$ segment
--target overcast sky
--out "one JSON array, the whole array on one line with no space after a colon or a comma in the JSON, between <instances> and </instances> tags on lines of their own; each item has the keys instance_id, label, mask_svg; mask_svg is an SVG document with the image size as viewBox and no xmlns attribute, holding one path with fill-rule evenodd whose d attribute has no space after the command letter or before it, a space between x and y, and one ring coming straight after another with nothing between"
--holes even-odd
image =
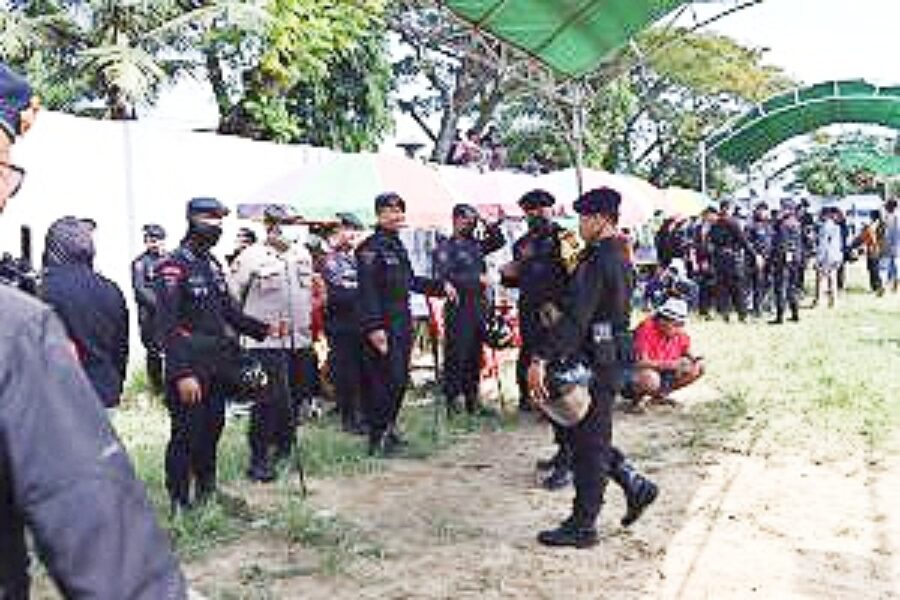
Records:
<instances>
[{"instance_id":1,"label":"overcast sky","mask_svg":"<svg viewBox=\"0 0 900 600\"><path fill-rule=\"evenodd\" d=\"M768 48L767 62L780 66L793 78L804 83L813 83L826 80L864 78L876 83L900 85L900 0L765 0L762 4L740 11L709 27L751 46ZM150 118L178 127L215 126L216 116L211 92L206 85L192 83L181 85L161 99ZM397 134L386 144L390 146L397 141L425 141L425 136L411 120L398 115ZM696 5L693 9L700 19L721 11L723 6L734 5L738 0L728 0L717 5Z\"/></svg>"}]
</instances>

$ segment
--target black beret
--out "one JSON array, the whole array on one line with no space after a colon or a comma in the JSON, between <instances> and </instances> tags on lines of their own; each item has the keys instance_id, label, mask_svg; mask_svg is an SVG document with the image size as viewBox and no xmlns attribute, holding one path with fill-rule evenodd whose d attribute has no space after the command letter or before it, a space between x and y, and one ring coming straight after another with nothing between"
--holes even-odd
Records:
<instances>
[{"instance_id":1,"label":"black beret","mask_svg":"<svg viewBox=\"0 0 900 600\"><path fill-rule=\"evenodd\" d=\"M191 199L187 205L187 217L189 218L198 214L215 214L221 216L225 216L230 213L229 209L216 198L208 197L197 197Z\"/></svg>"},{"instance_id":2,"label":"black beret","mask_svg":"<svg viewBox=\"0 0 900 600\"><path fill-rule=\"evenodd\" d=\"M477 218L479 213L476 208L469 204L462 203L454 205L452 213L453 218Z\"/></svg>"},{"instance_id":3,"label":"black beret","mask_svg":"<svg viewBox=\"0 0 900 600\"><path fill-rule=\"evenodd\" d=\"M237 233L237 237L243 238L250 243L256 243L257 237L256 233L251 229L247 227L241 227Z\"/></svg>"},{"instance_id":4,"label":"black beret","mask_svg":"<svg viewBox=\"0 0 900 600\"><path fill-rule=\"evenodd\" d=\"M555 205L555 199L551 193L541 189L535 189L524 194L520 199L518 203L521 208L525 210L542 207L549 207Z\"/></svg>"},{"instance_id":5,"label":"black beret","mask_svg":"<svg viewBox=\"0 0 900 600\"><path fill-rule=\"evenodd\" d=\"M147 224L142 227L144 237L153 239L162 240L166 238L166 234L165 230L161 225L155 224Z\"/></svg>"},{"instance_id":6,"label":"black beret","mask_svg":"<svg viewBox=\"0 0 900 600\"><path fill-rule=\"evenodd\" d=\"M33 95L32 89L26 80L12 71L0 62L0 129L4 130L12 139L24 133L22 125L22 113L30 106Z\"/></svg>"},{"instance_id":7,"label":"black beret","mask_svg":"<svg viewBox=\"0 0 900 600\"><path fill-rule=\"evenodd\" d=\"M374 202L376 212L378 212L385 208L392 207L396 207L405 212L406 205L403 199L396 192L387 192L377 195Z\"/></svg>"},{"instance_id":8,"label":"black beret","mask_svg":"<svg viewBox=\"0 0 900 600\"><path fill-rule=\"evenodd\" d=\"M595 214L618 215L621 202L621 197L619 193L611 188L603 187L585 192L574 204L573 207L576 213L580 215L591 215Z\"/></svg>"},{"instance_id":9,"label":"black beret","mask_svg":"<svg viewBox=\"0 0 900 600\"><path fill-rule=\"evenodd\" d=\"M341 225L349 229L358 230L363 230L365 227L361 220L354 214L350 212L340 212L335 215L340 222Z\"/></svg>"},{"instance_id":10,"label":"black beret","mask_svg":"<svg viewBox=\"0 0 900 600\"><path fill-rule=\"evenodd\" d=\"M766 202L761 202L754 206L754 211L759 210L768 210L768 206Z\"/></svg>"}]
</instances>

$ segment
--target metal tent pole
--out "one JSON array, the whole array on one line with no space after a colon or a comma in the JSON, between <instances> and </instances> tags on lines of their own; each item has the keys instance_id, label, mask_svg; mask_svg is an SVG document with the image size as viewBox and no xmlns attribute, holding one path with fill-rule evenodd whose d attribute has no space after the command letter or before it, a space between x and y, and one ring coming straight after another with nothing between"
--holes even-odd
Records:
<instances>
[{"instance_id":1,"label":"metal tent pole","mask_svg":"<svg viewBox=\"0 0 900 600\"><path fill-rule=\"evenodd\" d=\"M586 116L586 111L584 91L580 81L575 83L573 92L574 96L573 117L573 138L575 149L575 165L577 181L578 196L580 197L584 192L584 180L583 176L584 156L584 144Z\"/></svg>"},{"instance_id":2,"label":"metal tent pole","mask_svg":"<svg viewBox=\"0 0 900 600\"><path fill-rule=\"evenodd\" d=\"M700 184L700 190L704 196L708 196L708 184L707 161L708 160L706 142L705 140L701 140L699 147Z\"/></svg>"}]
</instances>

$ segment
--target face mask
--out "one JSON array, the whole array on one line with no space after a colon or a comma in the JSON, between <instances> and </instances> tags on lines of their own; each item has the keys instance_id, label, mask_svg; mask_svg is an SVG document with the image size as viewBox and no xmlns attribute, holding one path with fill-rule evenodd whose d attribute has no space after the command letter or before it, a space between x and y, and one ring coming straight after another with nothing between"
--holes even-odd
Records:
<instances>
[{"instance_id":1,"label":"face mask","mask_svg":"<svg viewBox=\"0 0 900 600\"><path fill-rule=\"evenodd\" d=\"M526 218L526 222L529 228L535 228L539 227L543 225L547 222L546 218L540 215L528 215Z\"/></svg>"},{"instance_id":2,"label":"face mask","mask_svg":"<svg viewBox=\"0 0 900 600\"><path fill-rule=\"evenodd\" d=\"M203 221L199 219L190 219L188 233L190 237L197 241L200 246L204 249L208 249L214 247L218 242L222 234L222 229L221 225Z\"/></svg>"}]
</instances>

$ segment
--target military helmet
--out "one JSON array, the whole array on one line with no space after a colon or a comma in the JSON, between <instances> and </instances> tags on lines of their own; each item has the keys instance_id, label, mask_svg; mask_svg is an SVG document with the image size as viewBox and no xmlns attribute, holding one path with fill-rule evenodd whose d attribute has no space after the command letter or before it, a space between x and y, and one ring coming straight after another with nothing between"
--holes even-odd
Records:
<instances>
[{"instance_id":1,"label":"military helmet","mask_svg":"<svg viewBox=\"0 0 900 600\"><path fill-rule=\"evenodd\" d=\"M551 362L547 367L546 377L549 400L541 406L542 411L554 422L564 427L572 427L578 425L587 415L591 402L589 387L593 375L591 370L581 359L570 359Z\"/></svg>"}]
</instances>

